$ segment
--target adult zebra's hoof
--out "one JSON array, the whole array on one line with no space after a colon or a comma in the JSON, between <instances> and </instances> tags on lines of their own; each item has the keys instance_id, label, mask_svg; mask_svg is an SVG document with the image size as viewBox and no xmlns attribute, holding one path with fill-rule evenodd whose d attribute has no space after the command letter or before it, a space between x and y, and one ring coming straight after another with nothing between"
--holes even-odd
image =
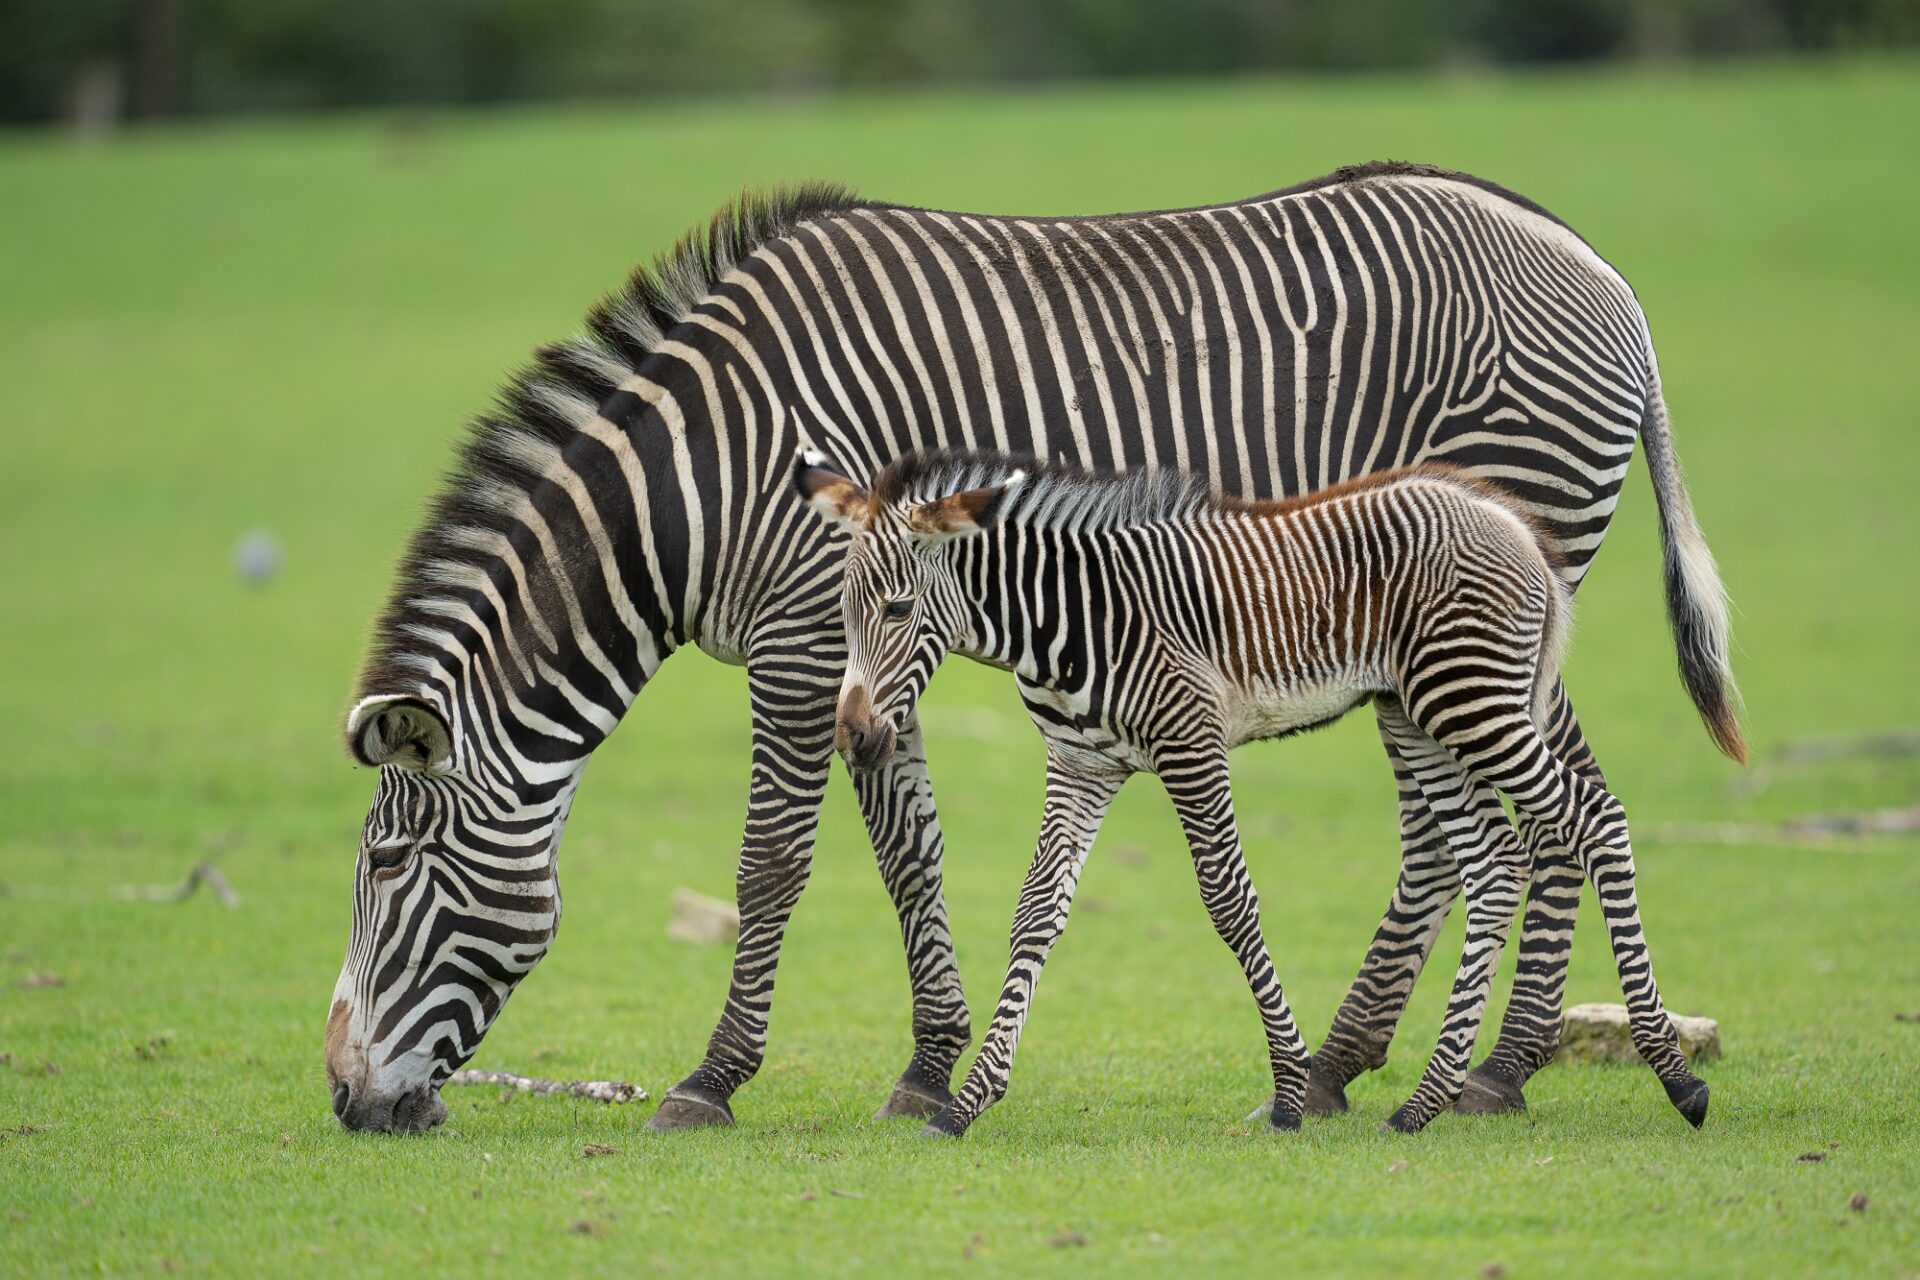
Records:
<instances>
[{"instance_id":1,"label":"adult zebra's hoof","mask_svg":"<svg viewBox=\"0 0 1920 1280\"><path fill-rule=\"evenodd\" d=\"M682 1085L670 1090L646 1126L648 1131L658 1133L708 1127L732 1127L734 1119L726 1099L699 1089Z\"/></svg>"},{"instance_id":2,"label":"adult zebra's hoof","mask_svg":"<svg viewBox=\"0 0 1920 1280\"><path fill-rule=\"evenodd\" d=\"M939 1114L951 1100L952 1096L948 1090L903 1076L895 1085L889 1098L876 1112L873 1118L878 1121L901 1117L927 1118Z\"/></svg>"},{"instance_id":3,"label":"adult zebra's hoof","mask_svg":"<svg viewBox=\"0 0 1920 1280\"><path fill-rule=\"evenodd\" d=\"M1689 1076L1672 1082L1666 1082L1665 1087L1670 1100L1694 1128L1701 1128L1707 1115L1709 1104L1709 1089L1707 1084L1696 1077Z\"/></svg>"},{"instance_id":4,"label":"adult zebra's hoof","mask_svg":"<svg viewBox=\"0 0 1920 1280\"><path fill-rule=\"evenodd\" d=\"M1456 1111L1464 1114L1487 1115L1526 1111L1526 1103L1520 1084L1499 1069L1483 1063L1468 1074L1459 1097L1453 1106Z\"/></svg>"},{"instance_id":5,"label":"adult zebra's hoof","mask_svg":"<svg viewBox=\"0 0 1920 1280\"><path fill-rule=\"evenodd\" d=\"M1269 1132L1298 1132L1302 1126L1302 1118L1301 1113L1275 1105L1267 1116Z\"/></svg>"},{"instance_id":6,"label":"adult zebra's hoof","mask_svg":"<svg viewBox=\"0 0 1920 1280\"><path fill-rule=\"evenodd\" d=\"M1343 1083L1330 1072L1322 1069L1317 1062L1310 1062L1304 1106L1307 1115L1333 1115L1346 1113L1349 1109Z\"/></svg>"}]
</instances>

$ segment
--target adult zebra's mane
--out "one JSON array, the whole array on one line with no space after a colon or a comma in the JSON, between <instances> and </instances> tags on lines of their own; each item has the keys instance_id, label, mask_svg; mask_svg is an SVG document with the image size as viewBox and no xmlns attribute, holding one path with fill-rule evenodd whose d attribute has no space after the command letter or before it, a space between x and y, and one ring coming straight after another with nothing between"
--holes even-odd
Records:
<instances>
[{"instance_id":1,"label":"adult zebra's mane","mask_svg":"<svg viewBox=\"0 0 1920 1280\"><path fill-rule=\"evenodd\" d=\"M475 416L436 497L396 567L394 584L386 606L374 624L369 652L358 682L358 697L405 691L419 682L420 627L445 625L428 602L433 596L461 595L497 561L490 548L519 528L519 510L574 436L729 270L759 247L817 216L860 206L856 195L844 185L820 182L743 195L718 209L704 227L697 226L590 311L580 334L536 351L532 363L509 379L492 410Z\"/></svg>"}]
</instances>

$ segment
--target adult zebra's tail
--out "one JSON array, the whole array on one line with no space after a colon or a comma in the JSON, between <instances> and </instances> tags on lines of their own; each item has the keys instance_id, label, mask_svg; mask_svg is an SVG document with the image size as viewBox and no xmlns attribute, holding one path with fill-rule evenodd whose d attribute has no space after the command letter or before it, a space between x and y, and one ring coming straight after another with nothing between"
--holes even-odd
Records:
<instances>
[{"instance_id":1,"label":"adult zebra's tail","mask_svg":"<svg viewBox=\"0 0 1920 1280\"><path fill-rule=\"evenodd\" d=\"M1677 650L1681 678L1717 748L1735 761L1746 764L1746 749L1736 712L1737 689L1729 661L1729 602L1712 554L1697 523L1672 440L1668 415L1655 373L1641 435L1661 522L1668 615Z\"/></svg>"}]
</instances>

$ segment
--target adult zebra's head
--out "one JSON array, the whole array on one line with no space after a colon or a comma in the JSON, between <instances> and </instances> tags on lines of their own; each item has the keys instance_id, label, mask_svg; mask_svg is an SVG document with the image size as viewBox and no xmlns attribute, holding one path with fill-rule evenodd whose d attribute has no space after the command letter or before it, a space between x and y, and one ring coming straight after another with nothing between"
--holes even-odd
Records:
<instances>
[{"instance_id":1,"label":"adult zebra's head","mask_svg":"<svg viewBox=\"0 0 1920 1280\"><path fill-rule=\"evenodd\" d=\"M417 693L365 698L350 711L346 735L354 758L381 771L356 862L350 943L326 1025L326 1070L335 1113L348 1129L418 1131L440 1124L446 1113L438 1088L472 1053L516 984L548 950L560 917L555 854L577 780L577 772L532 795L482 782L489 770L466 758L438 701Z\"/></svg>"},{"instance_id":2,"label":"adult zebra's head","mask_svg":"<svg viewBox=\"0 0 1920 1280\"><path fill-rule=\"evenodd\" d=\"M1005 499L1026 478L1024 470L1003 468L987 483L934 495L915 491L913 467L899 463L883 472L872 492L830 468L822 454L808 449L797 461L793 483L815 512L855 534L844 569L841 603L849 657L837 709L836 745L851 770L870 770L885 764L892 755L899 730L949 649L962 636L969 619L952 559L942 549L953 539L981 533L995 522Z\"/></svg>"}]
</instances>

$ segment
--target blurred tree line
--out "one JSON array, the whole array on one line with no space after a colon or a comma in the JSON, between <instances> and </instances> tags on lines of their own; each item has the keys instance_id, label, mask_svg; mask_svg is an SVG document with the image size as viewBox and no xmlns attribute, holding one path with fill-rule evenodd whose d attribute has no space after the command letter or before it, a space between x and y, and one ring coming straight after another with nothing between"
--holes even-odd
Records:
<instances>
[{"instance_id":1,"label":"blurred tree line","mask_svg":"<svg viewBox=\"0 0 1920 1280\"><path fill-rule=\"evenodd\" d=\"M591 96L606 97L771 88L789 90L945 80L1014 81L1135 75L1340 69L1694 56L1913 44L1920 36L1919 0L1243 0L0 0L0 121L70 120L101 128L122 117Z\"/></svg>"}]
</instances>

